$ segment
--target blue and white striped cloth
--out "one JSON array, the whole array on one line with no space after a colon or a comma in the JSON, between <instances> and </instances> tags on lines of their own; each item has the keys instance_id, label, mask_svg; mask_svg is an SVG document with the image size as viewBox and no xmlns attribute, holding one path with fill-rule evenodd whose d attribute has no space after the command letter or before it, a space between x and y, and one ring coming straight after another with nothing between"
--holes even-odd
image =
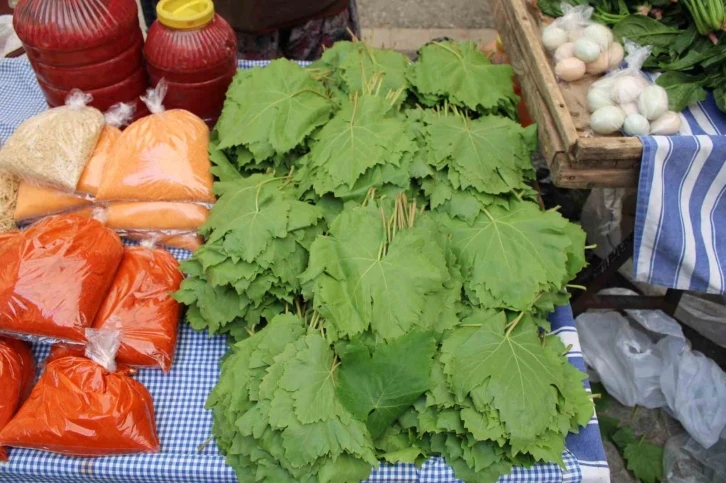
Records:
<instances>
[{"instance_id":1,"label":"blue and white striped cloth","mask_svg":"<svg viewBox=\"0 0 726 483\"><path fill-rule=\"evenodd\" d=\"M201 482L232 483L237 482L233 469L224 463L214 440L206 441L211 437L212 415L204 407L205 398L219 378L219 360L227 348L225 339L195 332L182 323L173 365L169 374L150 369L141 369L135 378L147 387L153 398L157 423L162 449L160 453L96 458L73 458L29 449L10 449L10 464L0 464L0 482L97 483L192 483ZM578 434L568 434L564 456L565 469L553 464L539 464L527 469L518 467L499 481L510 483L609 483L609 472L595 416ZM0 113L0 139L5 140L22 121L47 108L27 60L23 59L0 59ZM366 483L390 482L401 483L461 483L441 458L431 458L420 468L407 464L385 465L371 474ZM568 355L570 362L581 370L585 370L571 309L567 306L558 308L550 317L552 329L571 349ZM46 356L50 347L38 344L34 347L38 362ZM180 260L189 258L189 252L171 248L172 253ZM249 62L240 65L247 68L265 64Z\"/></svg>"},{"instance_id":2,"label":"blue and white striped cloth","mask_svg":"<svg viewBox=\"0 0 726 483\"><path fill-rule=\"evenodd\" d=\"M722 294L726 293L726 188L726 115L717 109L713 96L709 95L707 100L694 105L681 112L682 123L681 136L655 136L641 137L644 146L638 192L635 232L634 263L636 280L672 288Z\"/></svg>"}]
</instances>

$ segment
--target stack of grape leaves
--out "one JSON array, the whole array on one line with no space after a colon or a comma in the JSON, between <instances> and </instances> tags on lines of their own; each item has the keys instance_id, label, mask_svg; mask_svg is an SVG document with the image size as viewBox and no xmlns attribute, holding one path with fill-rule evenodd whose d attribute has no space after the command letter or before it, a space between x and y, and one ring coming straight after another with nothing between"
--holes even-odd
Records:
<instances>
[{"instance_id":1,"label":"stack of grape leaves","mask_svg":"<svg viewBox=\"0 0 726 483\"><path fill-rule=\"evenodd\" d=\"M529 183L534 177L529 155L536 149L536 128L523 128L514 120L516 103L509 66L494 65L470 43L436 42L424 46L414 64L396 52L374 49L360 42L342 42L325 52L322 59L306 68L283 59L266 66L237 73L209 147L219 199L202 231L207 241L183 267L188 276L175 296L189 307L188 318L194 329L229 334L233 343L223 361L220 379L206 403L214 415L213 435L241 482L359 482L380 464L422 463L431 456L442 456L460 480L489 483L517 467L550 461L561 465L566 434L587 423L594 408L583 386L584 375L566 361L564 344L548 331L547 313L568 300L566 285L584 265L584 232L554 211L541 211Z\"/></svg>"}]
</instances>

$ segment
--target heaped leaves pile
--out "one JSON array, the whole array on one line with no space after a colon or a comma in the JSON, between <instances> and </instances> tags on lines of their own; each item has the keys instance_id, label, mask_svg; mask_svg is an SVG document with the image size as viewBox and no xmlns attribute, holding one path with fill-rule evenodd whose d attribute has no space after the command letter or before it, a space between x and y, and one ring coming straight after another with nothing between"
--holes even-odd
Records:
<instances>
[{"instance_id":1,"label":"heaped leaves pile","mask_svg":"<svg viewBox=\"0 0 726 483\"><path fill-rule=\"evenodd\" d=\"M236 75L210 148L219 199L202 231L207 241L183 267L188 276L176 297L189 306L189 321L195 329L229 334L234 341L207 405L214 411L214 435L241 482L359 482L380 463L421 463L430 456L442 456L466 482L491 482L517 465L561 461L565 435L588 421L593 404L581 384L585 376L567 362L562 342L547 332L546 313L567 300L566 284L584 265L584 233L554 211L541 212L528 181L534 178L528 155L537 147L534 128L523 129L513 118L516 102L509 67L493 65L472 44L432 43L422 48L418 61L412 64L399 54L345 41L328 50L320 61L306 68L283 59Z\"/></svg>"}]
</instances>

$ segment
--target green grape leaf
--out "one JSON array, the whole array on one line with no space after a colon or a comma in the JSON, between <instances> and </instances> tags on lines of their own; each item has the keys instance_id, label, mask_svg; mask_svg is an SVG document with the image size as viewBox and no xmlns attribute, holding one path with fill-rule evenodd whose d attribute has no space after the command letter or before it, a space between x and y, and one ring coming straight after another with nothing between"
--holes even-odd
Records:
<instances>
[{"instance_id":1,"label":"green grape leaf","mask_svg":"<svg viewBox=\"0 0 726 483\"><path fill-rule=\"evenodd\" d=\"M284 374L279 382L280 387L292 393L295 404L295 414L300 422L304 424L312 423L329 418L334 412L336 400L335 395L335 371L334 354L329 349L327 342L318 335L311 335L304 338L304 343L295 356L286 363Z\"/></svg>"},{"instance_id":2,"label":"green grape leaf","mask_svg":"<svg viewBox=\"0 0 726 483\"><path fill-rule=\"evenodd\" d=\"M566 276L566 251L573 241L564 233L568 222L554 211L542 212L536 204L528 202L517 202L508 211L495 205L485 210L471 225L461 220L444 219L443 223L451 234L453 243L452 248L469 282L465 284L480 298L498 306L519 310L529 309L535 302L538 294L549 286L559 287Z\"/></svg>"},{"instance_id":3,"label":"green grape leaf","mask_svg":"<svg viewBox=\"0 0 726 483\"><path fill-rule=\"evenodd\" d=\"M357 418L366 422L372 437L376 439L430 387L430 375L432 360L436 347L432 334L412 331L387 343L378 344L371 355L366 347L359 343L353 342L344 356L338 374L337 395L343 406Z\"/></svg>"},{"instance_id":4,"label":"green grape leaf","mask_svg":"<svg viewBox=\"0 0 726 483\"><path fill-rule=\"evenodd\" d=\"M471 187L480 192L494 194L506 193L524 187L523 176L533 170L530 159L531 148L524 140L529 136L528 131L512 120L496 116L484 116L474 120L455 114L442 115L429 112L425 116L427 138L436 166L448 165L450 179L454 185L463 189Z\"/></svg>"},{"instance_id":5,"label":"green grape leaf","mask_svg":"<svg viewBox=\"0 0 726 483\"><path fill-rule=\"evenodd\" d=\"M381 96L367 95L354 96L315 136L309 156L312 166L321 170L328 176L335 187L343 185L352 188L356 182L369 168L388 163L398 165L403 152L413 150L413 145L407 136L408 130L404 119L394 110L390 101Z\"/></svg>"},{"instance_id":6,"label":"green grape leaf","mask_svg":"<svg viewBox=\"0 0 726 483\"><path fill-rule=\"evenodd\" d=\"M420 49L418 61L411 68L411 82L417 92L429 99L444 98L452 104L466 107L474 111L491 112L503 112L513 116L519 98L514 92L512 83L513 71L509 65L494 65L478 48L474 42L463 42L459 43L447 41L443 42L433 42Z\"/></svg>"},{"instance_id":7,"label":"green grape leaf","mask_svg":"<svg viewBox=\"0 0 726 483\"><path fill-rule=\"evenodd\" d=\"M493 396L492 404L499 412L502 423L514 442L532 442L547 428L551 415L555 412L556 392L552 389L562 387L564 383L560 360L550 351L544 349L539 339L536 327L524 324L518 325L509 333L507 328L507 318L500 312L493 316L488 312L481 312L467 318L464 325L481 325L477 327L459 327L450 332L444 340L441 351L446 355L444 362L445 370L457 400L462 401L474 389L487 382L487 392Z\"/></svg>"},{"instance_id":8,"label":"green grape leaf","mask_svg":"<svg viewBox=\"0 0 726 483\"><path fill-rule=\"evenodd\" d=\"M257 68L238 75L239 81L233 83L228 92L221 117L216 127L219 137L219 149L242 145L246 146L252 153L256 159L265 159L277 154L286 153L301 144L314 129L328 121L333 106L325 93L323 86L295 62L280 59L272 61L266 68Z\"/></svg>"},{"instance_id":9,"label":"green grape leaf","mask_svg":"<svg viewBox=\"0 0 726 483\"><path fill-rule=\"evenodd\" d=\"M303 283L312 283L314 305L324 318L330 337L354 336L370 328L382 338L388 339L400 336L416 327L420 322L422 312L430 295L444 290L444 284L450 278L443 251L432 238L429 230L415 226L398 232L384 255L382 251L387 241L380 210L372 203L367 206L346 210L330 225L330 236L318 238L311 247L309 268L300 276Z\"/></svg>"},{"instance_id":10,"label":"green grape leaf","mask_svg":"<svg viewBox=\"0 0 726 483\"><path fill-rule=\"evenodd\" d=\"M627 463L627 468L632 471L636 478L645 483L655 483L663 480L663 458L664 450L662 446L644 441L639 441L628 444L623 451L623 455Z\"/></svg>"}]
</instances>

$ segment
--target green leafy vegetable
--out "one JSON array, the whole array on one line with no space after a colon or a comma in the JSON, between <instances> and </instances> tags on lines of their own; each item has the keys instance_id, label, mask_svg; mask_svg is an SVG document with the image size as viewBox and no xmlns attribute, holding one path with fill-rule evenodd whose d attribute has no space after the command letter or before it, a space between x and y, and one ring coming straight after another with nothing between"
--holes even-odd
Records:
<instances>
[{"instance_id":1,"label":"green leafy vegetable","mask_svg":"<svg viewBox=\"0 0 726 483\"><path fill-rule=\"evenodd\" d=\"M364 481L380 461L422 464L429 456L440 455L466 482L492 482L515 467L543 461L561 463L566 434L589 422L593 404L582 383L586 376L567 362L562 341L543 332L550 328L543 315L568 299L564 286L585 264L583 232L554 212L542 212L536 204L530 153L536 149L536 131L513 122L516 103L509 67L492 65L473 43L438 42L426 45L413 65L400 54L355 42L337 44L307 70L285 60L235 75L209 148L218 200L201 232L206 242L181 268L188 275L175 297L188 306L187 318L193 329L226 334L234 341L222 362L221 377L206 402L214 417L213 434L240 482L340 483Z\"/></svg>"},{"instance_id":2,"label":"green leafy vegetable","mask_svg":"<svg viewBox=\"0 0 726 483\"><path fill-rule=\"evenodd\" d=\"M224 108L216 129L219 134L219 149L235 146L246 146L257 159L266 159L277 153L286 153L300 144L314 129L327 121L332 109L332 105L320 84L313 79L309 72L301 68L297 63L282 59L273 61L266 68L256 68L249 71L240 71L237 82L233 83L228 93Z\"/></svg>"},{"instance_id":3,"label":"green leafy vegetable","mask_svg":"<svg viewBox=\"0 0 726 483\"><path fill-rule=\"evenodd\" d=\"M518 202L508 210L494 206L480 214L472 224L459 220L442 218L442 223L451 234L453 243L452 248L466 274L465 286L480 303L488 307L502 307L517 310L529 310L541 292L560 289L568 279L567 254L574 241L564 235L569 223L555 211L541 212L536 204L528 202ZM526 273L527 277L514 277L518 273ZM583 249L573 246L574 253Z\"/></svg>"},{"instance_id":4,"label":"green leafy vegetable","mask_svg":"<svg viewBox=\"0 0 726 483\"><path fill-rule=\"evenodd\" d=\"M414 64L411 70L411 83L422 101L428 105L437 103L440 99L446 99L450 104L467 108L473 111L485 113L499 113L514 117L519 97L514 93L511 81L514 72L509 65L495 65L479 50L474 42L464 42L460 43L445 41L428 44L420 49L418 62Z\"/></svg>"},{"instance_id":5,"label":"green leafy vegetable","mask_svg":"<svg viewBox=\"0 0 726 483\"><path fill-rule=\"evenodd\" d=\"M372 436L376 439L430 387L429 374L436 345L432 334L423 332L410 332L386 344L379 344L372 356L364 345L357 341L351 342L342 358L342 366L339 372L339 380L338 395L343 405L355 416L366 422Z\"/></svg>"}]
</instances>

